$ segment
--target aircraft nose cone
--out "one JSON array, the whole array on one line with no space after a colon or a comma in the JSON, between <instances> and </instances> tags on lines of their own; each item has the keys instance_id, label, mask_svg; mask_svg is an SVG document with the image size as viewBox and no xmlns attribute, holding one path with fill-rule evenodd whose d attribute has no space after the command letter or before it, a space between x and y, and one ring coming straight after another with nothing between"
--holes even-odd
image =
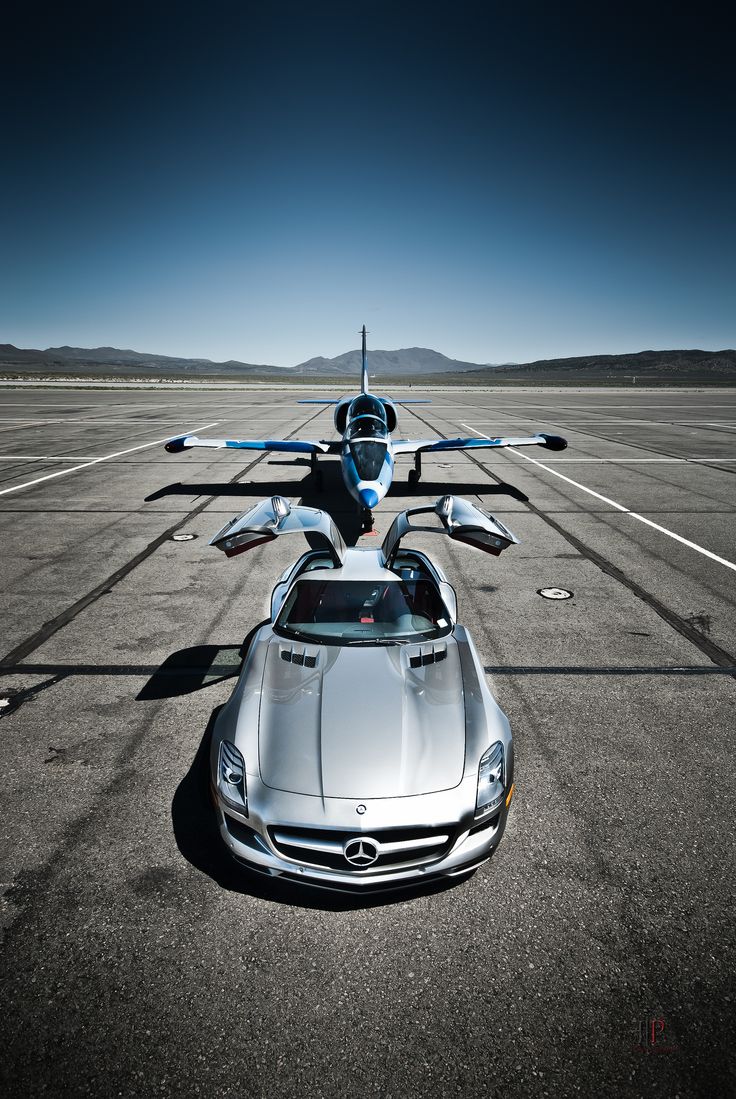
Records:
<instances>
[{"instance_id":1,"label":"aircraft nose cone","mask_svg":"<svg viewBox=\"0 0 736 1099\"><path fill-rule=\"evenodd\" d=\"M363 507L370 509L374 508L378 502L378 495L373 489L363 488L365 489L360 489L358 494Z\"/></svg>"}]
</instances>

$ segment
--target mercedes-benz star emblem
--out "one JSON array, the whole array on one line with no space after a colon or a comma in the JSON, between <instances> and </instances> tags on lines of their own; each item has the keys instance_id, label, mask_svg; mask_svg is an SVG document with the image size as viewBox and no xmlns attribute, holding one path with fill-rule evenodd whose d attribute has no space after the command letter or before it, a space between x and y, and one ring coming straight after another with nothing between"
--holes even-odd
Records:
<instances>
[{"instance_id":1,"label":"mercedes-benz star emblem","mask_svg":"<svg viewBox=\"0 0 736 1099\"><path fill-rule=\"evenodd\" d=\"M379 848L376 841L368 837L358 837L348 840L344 845L343 850L346 860L352 865L359 868L365 868L375 863L379 854Z\"/></svg>"}]
</instances>

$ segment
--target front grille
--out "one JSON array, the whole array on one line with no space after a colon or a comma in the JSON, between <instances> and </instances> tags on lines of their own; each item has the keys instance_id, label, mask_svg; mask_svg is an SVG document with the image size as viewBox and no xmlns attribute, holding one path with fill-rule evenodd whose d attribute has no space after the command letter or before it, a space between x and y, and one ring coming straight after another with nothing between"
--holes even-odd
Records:
<instances>
[{"instance_id":1,"label":"front grille","mask_svg":"<svg viewBox=\"0 0 736 1099\"><path fill-rule=\"evenodd\" d=\"M452 846L456 826L380 829L365 833L328 829L296 828L272 826L268 830L271 843L281 857L300 863L341 872L377 872L425 864L442 858ZM366 840L366 847L372 840L378 853L377 858L368 865L356 865L345 858L344 847L350 840Z\"/></svg>"}]
</instances>

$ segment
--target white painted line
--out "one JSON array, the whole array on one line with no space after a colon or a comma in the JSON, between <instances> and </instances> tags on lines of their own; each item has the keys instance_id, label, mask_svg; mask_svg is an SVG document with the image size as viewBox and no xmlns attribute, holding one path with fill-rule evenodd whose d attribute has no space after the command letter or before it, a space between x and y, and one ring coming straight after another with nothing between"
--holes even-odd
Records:
<instances>
[{"instance_id":1,"label":"white painted line","mask_svg":"<svg viewBox=\"0 0 736 1099\"><path fill-rule=\"evenodd\" d=\"M720 458L716 457L698 458L685 458L669 457L667 458L550 458L545 461L556 463L566 463L619 464L642 463L673 463L677 464L700 463L709 463L716 462L723 463L736 462L736 458Z\"/></svg>"},{"instance_id":2,"label":"white painted line","mask_svg":"<svg viewBox=\"0 0 736 1099\"><path fill-rule=\"evenodd\" d=\"M100 420L73 418L59 418L37 419L4 417L0 419L0 423L18 423L27 425L40 424L53 424L66 423L80 426L89 425L117 425L140 424L151 426L158 425L177 425L178 421L167 419L163 420L151 419L112 419Z\"/></svg>"},{"instance_id":3,"label":"white painted line","mask_svg":"<svg viewBox=\"0 0 736 1099\"><path fill-rule=\"evenodd\" d=\"M736 572L736 563L731 562L719 556L691 541L633 511L611 499L587 487L542 463L536 459L532 458L513 447L507 447L509 451L529 462L530 462L603 502L649 526L730 569ZM460 426L469 427L465 423Z\"/></svg>"},{"instance_id":4,"label":"white painted line","mask_svg":"<svg viewBox=\"0 0 736 1099\"><path fill-rule=\"evenodd\" d=\"M167 442L172 436L168 435L163 438L118 452L99 457L75 466L42 476L33 480L0 490L0 496L23 489L48 480L65 475L78 470L121 456ZM180 434L191 434L216 426L219 421L192 428L187 432L180 432Z\"/></svg>"},{"instance_id":5,"label":"white painted line","mask_svg":"<svg viewBox=\"0 0 736 1099\"><path fill-rule=\"evenodd\" d=\"M591 419L585 420L564 418L551 420L547 417L547 422L561 423L568 427L594 427L615 425L620 426L706 426L732 428L736 427L736 422L730 423L714 423L709 421L677 419L655 420L641 418L628 420L620 419L598 420ZM507 413L490 421L481 421L471 425L463 424L462 426L470 427L495 426L500 423L528 422L539 421L540 417L518 416Z\"/></svg>"},{"instance_id":6,"label":"white painted line","mask_svg":"<svg viewBox=\"0 0 736 1099\"><path fill-rule=\"evenodd\" d=\"M65 461L82 461L93 460L96 456L79 456L81 455L71 456L27 455L20 455L0 454L0 460L42 460Z\"/></svg>"}]
</instances>

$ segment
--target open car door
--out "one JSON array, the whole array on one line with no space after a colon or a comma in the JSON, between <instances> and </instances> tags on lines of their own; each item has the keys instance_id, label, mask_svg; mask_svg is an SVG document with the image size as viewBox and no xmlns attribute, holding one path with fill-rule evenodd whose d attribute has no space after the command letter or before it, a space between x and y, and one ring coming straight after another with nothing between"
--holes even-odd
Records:
<instances>
[{"instance_id":1,"label":"open car door","mask_svg":"<svg viewBox=\"0 0 736 1099\"><path fill-rule=\"evenodd\" d=\"M274 496L269 500L265 500L229 522L212 538L209 544L222 550L229 558L268 542L283 534L299 533L320 535L328 545L335 567L341 567L346 551L345 542L330 516L324 511L300 505L292 506L288 500L280 496Z\"/></svg>"},{"instance_id":2,"label":"open car door","mask_svg":"<svg viewBox=\"0 0 736 1099\"><path fill-rule=\"evenodd\" d=\"M475 547L496 556L513 544L518 544L519 540L497 519L477 506L460 497L446 495L439 498L434 505L415 508L404 511L395 518L382 544L382 550L387 568L391 568L402 540L406 534L414 531L444 533L453 540ZM422 515L432 515L440 520L440 524L413 523L411 518Z\"/></svg>"}]
</instances>

